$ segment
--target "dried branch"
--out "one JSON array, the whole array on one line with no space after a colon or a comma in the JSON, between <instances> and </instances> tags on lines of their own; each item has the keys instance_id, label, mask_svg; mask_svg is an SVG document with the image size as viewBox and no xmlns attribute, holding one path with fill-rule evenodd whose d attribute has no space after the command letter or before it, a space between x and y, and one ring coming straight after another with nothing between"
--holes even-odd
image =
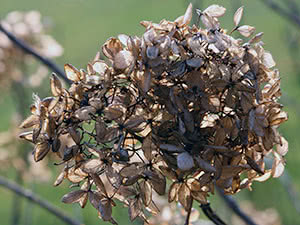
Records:
<instances>
[{"instance_id":1,"label":"dried branch","mask_svg":"<svg viewBox=\"0 0 300 225\"><path fill-rule=\"evenodd\" d=\"M0 177L0 186L2 186L27 199L35 203L46 210L54 215L63 221L67 224L74 225L80 225L81 223L75 220L64 213L59 209L54 206L47 201L42 199L31 191L23 188L15 183L7 180L7 179L1 176Z\"/></svg>"},{"instance_id":2,"label":"dried branch","mask_svg":"<svg viewBox=\"0 0 300 225\"><path fill-rule=\"evenodd\" d=\"M62 70L52 61L44 57L39 54L25 43L10 32L5 29L0 22L0 31L4 33L14 44L20 48L26 53L31 55L48 67L48 68L54 72L66 82L66 83L71 84L71 81L67 78Z\"/></svg>"},{"instance_id":3,"label":"dried branch","mask_svg":"<svg viewBox=\"0 0 300 225\"><path fill-rule=\"evenodd\" d=\"M291 10L289 11L283 8L278 4L271 0L262 0L263 3L270 8L276 12L280 15L284 17L296 25L300 28L300 16L294 12L293 11L295 10Z\"/></svg>"},{"instance_id":4,"label":"dried branch","mask_svg":"<svg viewBox=\"0 0 300 225\"><path fill-rule=\"evenodd\" d=\"M201 204L200 206L205 215L215 224L218 225L226 225L226 223L221 220L218 215L214 212L210 206L210 203L206 203L208 204Z\"/></svg>"},{"instance_id":5,"label":"dried branch","mask_svg":"<svg viewBox=\"0 0 300 225\"><path fill-rule=\"evenodd\" d=\"M220 195L223 199L229 208L231 208L231 210L243 220L246 224L251 225L256 225L256 224L249 216L244 213L236 202L231 196L227 195L225 195L223 191L221 189L217 188L218 191Z\"/></svg>"}]
</instances>

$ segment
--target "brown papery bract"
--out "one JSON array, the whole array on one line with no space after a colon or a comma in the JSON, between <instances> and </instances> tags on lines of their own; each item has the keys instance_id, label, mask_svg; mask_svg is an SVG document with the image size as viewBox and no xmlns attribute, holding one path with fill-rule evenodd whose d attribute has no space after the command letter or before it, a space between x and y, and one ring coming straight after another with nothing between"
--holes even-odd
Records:
<instances>
[{"instance_id":1,"label":"brown papery bract","mask_svg":"<svg viewBox=\"0 0 300 225\"><path fill-rule=\"evenodd\" d=\"M227 194L235 194L245 187L250 189L253 181L264 181L271 177L279 177L284 169L285 161L284 157L288 150L288 143L278 132L279 125L287 120L287 115L277 101L281 95L279 72L271 67L276 66L271 54L263 49L260 33L251 38L256 28L246 25L239 25L244 8L239 8L234 17L234 29L250 39L245 41L237 40L221 28L218 20L225 12L225 8L214 5L203 11L197 11L206 28L187 26L191 19L192 8L190 4L185 14L174 22L163 20L158 24L145 21L141 23L147 29L142 37L120 35L116 38L109 38L102 48L103 54L108 58L107 62L99 60L99 53L87 67L87 72L76 68L70 64L65 65L66 76L74 82L69 89L64 89L55 74L51 79L51 89L54 97L41 100L35 95L35 106L31 108L33 115L22 123L21 128L32 128L32 133L24 132L20 137L35 144L35 161L42 160L48 152L55 152L65 166L54 185L59 185L64 178L81 186L80 190L70 192L63 197L63 201L67 203L79 202L83 208L88 198L99 213L99 217L106 221L117 223L111 216L115 200L120 200L129 210L129 216L132 221L138 216L146 221L145 212L158 213L153 196L168 193L169 202L178 201L187 212L191 210L194 201L204 204L216 185ZM266 169L264 161L266 155L273 158L273 168ZM65 137L70 139L67 145L58 145ZM167 178L172 184L168 191L166 183Z\"/></svg>"}]
</instances>

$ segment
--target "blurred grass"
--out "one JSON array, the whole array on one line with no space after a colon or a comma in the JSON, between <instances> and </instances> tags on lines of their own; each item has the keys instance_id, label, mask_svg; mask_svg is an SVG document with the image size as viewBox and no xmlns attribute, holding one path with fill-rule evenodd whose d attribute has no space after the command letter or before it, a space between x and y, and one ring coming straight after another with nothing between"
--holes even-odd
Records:
<instances>
[{"instance_id":1,"label":"blurred grass","mask_svg":"<svg viewBox=\"0 0 300 225\"><path fill-rule=\"evenodd\" d=\"M183 0L113 0L109 1L93 0L53 0L48 2L33 0L22 1L16 0L0 0L0 18L4 17L8 12L15 10L25 11L35 9L41 12L43 16L48 16L53 26L51 33L65 49L64 55L56 62L61 66L65 63L70 63L79 68L84 68L108 38L122 33L134 35L141 35L144 29L139 23L142 19L157 22L164 18L172 20L183 14L188 2ZM215 0L207 1L193 0L194 5L204 9L211 4L220 4L227 8L226 15L221 20L222 26L231 31L233 25L232 19L234 11L241 5L245 5L242 23L255 26L257 32L264 32L263 40L266 44L264 48L271 52L281 73L283 95L282 102L289 114L289 121L281 126L280 130L289 142L289 152L287 156L287 169L290 173L295 183L295 187L300 193L300 182L298 168L300 157L299 147L300 143L298 128L300 121L300 87L300 80L299 73L293 66L293 60L298 60L291 57L287 43L289 38L288 29L298 30L298 35L300 30L296 28L287 21L266 7L259 1L233 1ZM263 183L254 184L252 192L243 191L237 195L237 199L249 199L253 201L258 209L271 208L276 208L282 219L282 223L288 225L300 224L300 218L288 199L288 196L278 180L273 179ZM97 218L97 212L89 206L82 211L76 206L62 204L60 200L61 196L68 191L67 185L55 188L48 184L35 184L36 192L76 218L82 218L85 224L106 224ZM2 93L0 100L0 132L9 128L11 115L16 111L11 93ZM10 224L10 218L12 194L6 190L0 189L0 202L5 203L0 205L1 224ZM33 212L32 225L39 224L61 224L60 220L33 205ZM127 209L123 210L118 209L114 213L117 220L122 224L131 224L127 215ZM212 207L225 216L228 212L218 198L212 197ZM19 203L25 208L29 206L23 201ZM41 97L47 94L45 91Z\"/></svg>"}]
</instances>

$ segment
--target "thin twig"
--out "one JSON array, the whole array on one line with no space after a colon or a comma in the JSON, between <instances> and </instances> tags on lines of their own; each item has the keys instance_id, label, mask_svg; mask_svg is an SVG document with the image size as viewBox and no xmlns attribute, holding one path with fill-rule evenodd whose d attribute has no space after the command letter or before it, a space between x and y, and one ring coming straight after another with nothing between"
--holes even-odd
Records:
<instances>
[{"instance_id":1,"label":"thin twig","mask_svg":"<svg viewBox=\"0 0 300 225\"><path fill-rule=\"evenodd\" d=\"M210 204L211 203L206 203L208 204L201 204L200 206L205 215L215 224L218 225L226 225L226 223L222 221L218 215L211 209Z\"/></svg>"},{"instance_id":2,"label":"thin twig","mask_svg":"<svg viewBox=\"0 0 300 225\"><path fill-rule=\"evenodd\" d=\"M248 225L257 225L249 216L244 213L236 202L231 196L227 195L225 195L223 191L221 189L217 188L218 191L220 195L223 199L228 207L237 215Z\"/></svg>"},{"instance_id":3,"label":"thin twig","mask_svg":"<svg viewBox=\"0 0 300 225\"><path fill-rule=\"evenodd\" d=\"M264 4L282 16L286 18L290 21L292 22L300 28L300 19L299 15L296 14L291 11L289 11L283 8L278 4L271 0L261 0Z\"/></svg>"},{"instance_id":4,"label":"thin twig","mask_svg":"<svg viewBox=\"0 0 300 225\"><path fill-rule=\"evenodd\" d=\"M26 53L31 55L40 61L45 65L51 70L54 72L66 82L66 83L71 84L71 81L66 77L64 73L55 63L48 59L44 57L39 54L25 43L10 32L5 29L0 22L0 31L2 31L14 44L20 48Z\"/></svg>"},{"instance_id":5,"label":"thin twig","mask_svg":"<svg viewBox=\"0 0 300 225\"><path fill-rule=\"evenodd\" d=\"M75 220L64 213L58 208L54 206L50 203L47 201L42 199L31 191L23 188L17 184L8 180L0 175L0 186L2 186L27 199L35 203L46 210L54 215L63 221L67 224L74 225L80 225L81 223Z\"/></svg>"}]
</instances>

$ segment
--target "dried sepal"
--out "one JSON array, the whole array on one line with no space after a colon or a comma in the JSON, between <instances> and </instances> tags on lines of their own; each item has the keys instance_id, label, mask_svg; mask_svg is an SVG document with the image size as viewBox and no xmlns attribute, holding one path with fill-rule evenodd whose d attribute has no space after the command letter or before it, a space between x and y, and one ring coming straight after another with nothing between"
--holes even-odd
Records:
<instances>
[{"instance_id":1,"label":"dried sepal","mask_svg":"<svg viewBox=\"0 0 300 225\"><path fill-rule=\"evenodd\" d=\"M70 204L73 203L80 201L80 199L85 193L86 195L86 191L82 190L74 190L76 191L72 191L62 197L61 201L64 203Z\"/></svg>"},{"instance_id":2,"label":"dried sepal","mask_svg":"<svg viewBox=\"0 0 300 225\"><path fill-rule=\"evenodd\" d=\"M35 145L34 152L33 151L34 155L34 160L37 162L43 159L48 153L50 149L50 145L49 143L45 141L46 142L40 142Z\"/></svg>"},{"instance_id":3,"label":"dried sepal","mask_svg":"<svg viewBox=\"0 0 300 225\"><path fill-rule=\"evenodd\" d=\"M237 10L234 15L234 16L233 20L236 27L238 27L239 24L241 20L243 14L244 6L243 6L238 9Z\"/></svg>"},{"instance_id":4,"label":"dried sepal","mask_svg":"<svg viewBox=\"0 0 300 225\"><path fill-rule=\"evenodd\" d=\"M38 125L40 121L40 118L36 115L31 115L23 121L19 127L25 129L25 128L29 128L35 125Z\"/></svg>"},{"instance_id":5,"label":"dried sepal","mask_svg":"<svg viewBox=\"0 0 300 225\"><path fill-rule=\"evenodd\" d=\"M65 64L64 68L65 72L66 75L68 79L74 82L78 82L80 80L81 74L80 76L80 71L76 68L70 64Z\"/></svg>"},{"instance_id":6,"label":"dried sepal","mask_svg":"<svg viewBox=\"0 0 300 225\"><path fill-rule=\"evenodd\" d=\"M211 5L203 11L203 13L207 13L209 16L214 17L221 17L225 14L226 10L227 9L223 7L215 4L213 5Z\"/></svg>"},{"instance_id":7,"label":"dried sepal","mask_svg":"<svg viewBox=\"0 0 300 225\"><path fill-rule=\"evenodd\" d=\"M191 209L192 205L193 198L192 198L189 187L185 184L185 183L181 185L178 191L180 194L178 195L178 199L179 201L186 211L189 211Z\"/></svg>"},{"instance_id":8,"label":"dried sepal","mask_svg":"<svg viewBox=\"0 0 300 225\"><path fill-rule=\"evenodd\" d=\"M237 29L241 35L243 35L245 37L250 37L255 31L255 27L253 27L248 25L244 25L237 28Z\"/></svg>"},{"instance_id":9,"label":"dried sepal","mask_svg":"<svg viewBox=\"0 0 300 225\"><path fill-rule=\"evenodd\" d=\"M62 93L62 86L61 82L58 78L56 74L53 73L50 79L50 85L53 96L60 96Z\"/></svg>"},{"instance_id":10,"label":"dried sepal","mask_svg":"<svg viewBox=\"0 0 300 225\"><path fill-rule=\"evenodd\" d=\"M119 70L123 70L130 67L134 64L134 58L131 52L126 50L123 50L119 52L114 56L114 68Z\"/></svg>"},{"instance_id":11,"label":"dried sepal","mask_svg":"<svg viewBox=\"0 0 300 225\"><path fill-rule=\"evenodd\" d=\"M140 214L142 209L142 203L140 199L141 198L136 197L135 198L130 200L129 205L128 213L131 221L135 220Z\"/></svg>"}]
</instances>

